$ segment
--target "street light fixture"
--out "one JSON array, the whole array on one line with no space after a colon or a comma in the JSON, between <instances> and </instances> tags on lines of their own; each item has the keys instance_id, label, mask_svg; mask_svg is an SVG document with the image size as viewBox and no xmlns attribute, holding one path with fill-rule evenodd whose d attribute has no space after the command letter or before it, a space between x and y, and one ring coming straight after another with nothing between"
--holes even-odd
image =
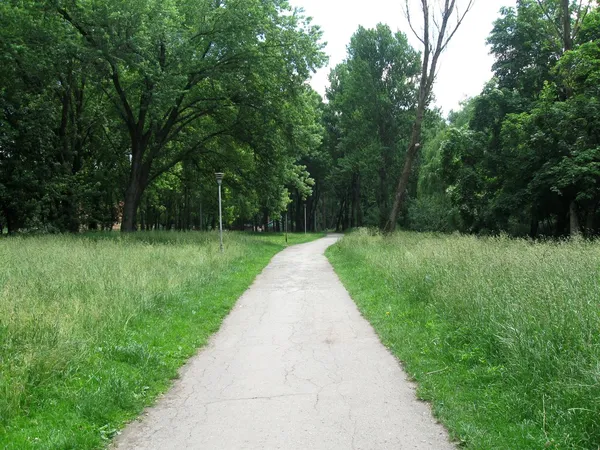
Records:
<instances>
[{"instance_id":1,"label":"street light fixture","mask_svg":"<svg viewBox=\"0 0 600 450\"><path fill-rule=\"evenodd\" d=\"M306 202L305 200L304 207L304 234L308 233L307 232L307 215L306 206Z\"/></svg>"},{"instance_id":2,"label":"street light fixture","mask_svg":"<svg viewBox=\"0 0 600 450\"><path fill-rule=\"evenodd\" d=\"M288 242L288 211L286 206L285 223L285 239L286 245Z\"/></svg>"},{"instance_id":3,"label":"street light fixture","mask_svg":"<svg viewBox=\"0 0 600 450\"><path fill-rule=\"evenodd\" d=\"M217 184L218 182L218 192L219 214L219 221L220 243L220 250L222 254L224 251L223 242L223 238L222 215L222 201L221 190L222 182L224 174L219 172L215 173Z\"/></svg>"}]
</instances>

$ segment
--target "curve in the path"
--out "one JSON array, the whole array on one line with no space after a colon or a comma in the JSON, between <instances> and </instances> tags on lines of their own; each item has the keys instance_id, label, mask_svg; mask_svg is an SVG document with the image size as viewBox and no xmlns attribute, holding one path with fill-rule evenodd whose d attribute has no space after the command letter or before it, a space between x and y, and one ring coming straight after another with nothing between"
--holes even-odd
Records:
<instances>
[{"instance_id":1,"label":"curve in the path","mask_svg":"<svg viewBox=\"0 0 600 450\"><path fill-rule=\"evenodd\" d=\"M381 344L370 325L360 314L323 253L339 236L332 235L314 242L291 247L276 255L238 302L208 346L187 364L171 390L138 421L129 425L113 444L114 449L336 449L454 449L444 428L433 419L429 407L416 399L413 386L408 382L396 359Z\"/></svg>"}]
</instances>

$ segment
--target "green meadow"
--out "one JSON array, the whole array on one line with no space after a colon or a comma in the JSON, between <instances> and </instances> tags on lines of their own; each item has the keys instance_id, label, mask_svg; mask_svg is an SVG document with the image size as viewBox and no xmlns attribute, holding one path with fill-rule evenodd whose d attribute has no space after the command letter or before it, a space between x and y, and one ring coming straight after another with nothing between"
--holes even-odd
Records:
<instances>
[{"instance_id":1,"label":"green meadow","mask_svg":"<svg viewBox=\"0 0 600 450\"><path fill-rule=\"evenodd\" d=\"M600 243L582 240L538 242L505 238L479 238L471 236L423 234L403 232L388 236L361 230L348 236L327 251L328 256L362 313L372 324L386 346L401 360L410 376L418 382L418 396L432 402L435 415L449 428L453 437L467 449L598 449L600 444Z\"/></svg>"},{"instance_id":2,"label":"green meadow","mask_svg":"<svg viewBox=\"0 0 600 450\"><path fill-rule=\"evenodd\" d=\"M85 449L103 447L126 421L132 419L166 389L182 364L209 340L238 298L274 255L286 246L283 234L259 234L225 233L225 254L219 252L218 234L214 233L140 233L131 234L118 233L5 238L0 240L0 414L0 448ZM305 242L321 235L290 234L289 244Z\"/></svg>"}]
</instances>

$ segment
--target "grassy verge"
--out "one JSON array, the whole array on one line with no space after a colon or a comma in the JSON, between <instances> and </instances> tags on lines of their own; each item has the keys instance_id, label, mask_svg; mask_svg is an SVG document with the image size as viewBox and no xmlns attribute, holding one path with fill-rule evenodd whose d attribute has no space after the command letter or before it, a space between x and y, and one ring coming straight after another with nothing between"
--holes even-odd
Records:
<instances>
[{"instance_id":1,"label":"grassy verge","mask_svg":"<svg viewBox=\"0 0 600 450\"><path fill-rule=\"evenodd\" d=\"M475 237L401 233L386 237L360 231L346 237L328 250L327 255L364 316L371 322L385 344L404 364L407 371L419 383L418 396L432 402L435 414L449 429L454 438L467 448L482 449L600 448L600 244L582 241L537 243L505 238L479 239Z\"/></svg>"},{"instance_id":2,"label":"grassy verge","mask_svg":"<svg viewBox=\"0 0 600 450\"><path fill-rule=\"evenodd\" d=\"M0 448L85 449L103 447L127 419L133 418L161 392L165 390L181 365L216 331L236 300L275 254L286 246L283 235L267 233L255 235L228 233L225 240L225 254L220 254L217 234L204 233L138 233L125 236L116 233L82 236L52 236L0 239L0 426ZM314 239L320 235L289 234L289 244L295 244Z\"/></svg>"}]
</instances>

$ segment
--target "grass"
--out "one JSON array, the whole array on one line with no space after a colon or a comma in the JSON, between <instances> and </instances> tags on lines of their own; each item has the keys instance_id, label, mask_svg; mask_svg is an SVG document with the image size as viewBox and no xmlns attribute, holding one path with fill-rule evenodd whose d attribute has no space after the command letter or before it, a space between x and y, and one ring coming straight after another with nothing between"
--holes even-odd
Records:
<instances>
[{"instance_id":1,"label":"grass","mask_svg":"<svg viewBox=\"0 0 600 450\"><path fill-rule=\"evenodd\" d=\"M459 443L470 449L600 449L600 243L581 240L539 243L502 237L494 238L424 234L402 232L386 237L360 229L329 249L327 255L365 317L371 322L385 344L403 363L408 373L418 382L420 398L431 401L435 413Z\"/></svg>"},{"instance_id":2,"label":"grass","mask_svg":"<svg viewBox=\"0 0 600 450\"><path fill-rule=\"evenodd\" d=\"M286 246L283 235L268 233L258 234L226 233L225 253L220 255L217 233L141 233L126 235L106 233L81 236L43 236L0 239L0 436L0 448L86 449L103 447L124 423L138 414L169 386L178 369L217 329L237 299L274 255ZM321 235L290 234L290 244L305 242Z\"/></svg>"}]
</instances>

